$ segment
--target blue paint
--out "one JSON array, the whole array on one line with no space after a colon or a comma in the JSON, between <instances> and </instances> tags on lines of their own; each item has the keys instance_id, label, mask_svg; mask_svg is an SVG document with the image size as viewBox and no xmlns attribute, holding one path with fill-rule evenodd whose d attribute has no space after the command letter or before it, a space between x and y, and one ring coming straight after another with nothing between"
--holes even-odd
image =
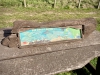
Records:
<instances>
[{"instance_id":1,"label":"blue paint","mask_svg":"<svg viewBox=\"0 0 100 75\"><path fill-rule=\"evenodd\" d=\"M34 44L38 42L42 43L46 42L44 43L51 42L64 40L75 39L80 39L81 37L80 29L68 28L38 28L36 29L27 30L23 32L21 32L19 33L20 37L21 44L22 46L25 45L29 45L30 43L34 43Z\"/></svg>"}]
</instances>

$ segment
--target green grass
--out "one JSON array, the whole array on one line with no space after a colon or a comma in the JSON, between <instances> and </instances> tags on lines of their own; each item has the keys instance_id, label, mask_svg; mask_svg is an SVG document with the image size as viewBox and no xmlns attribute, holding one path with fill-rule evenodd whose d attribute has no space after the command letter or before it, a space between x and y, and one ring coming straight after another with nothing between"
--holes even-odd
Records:
<instances>
[{"instance_id":1,"label":"green grass","mask_svg":"<svg viewBox=\"0 0 100 75\"><path fill-rule=\"evenodd\" d=\"M17 20L31 20L35 22L39 22L50 21L56 20L67 19L77 19L82 18L93 17L97 19L100 26L100 10L94 9L85 10L81 9L68 9L70 10L64 9L59 8L61 9L58 9L57 8L55 9L50 8L52 9L43 8L39 9L40 8L26 8L20 7L18 8L14 7L6 8L8 7L4 8L6 7L0 7L0 28L6 27L10 27L12 26L14 21ZM100 29L100 27L97 28Z\"/></svg>"},{"instance_id":2,"label":"green grass","mask_svg":"<svg viewBox=\"0 0 100 75\"><path fill-rule=\"evenodd\" d=\"M77 19L90 17L94 17L97 21L98 22L97 29L98 30L100 31L100 10L94 9L83 9L85 10L81 9L64 9L58 8L60 9L56 8L55 9L49 8L51 9L43 8L28 8L18 7L20 8L12 7L0 7L0 28L4 28L11 27L13 26L13 22L16 20L31 20L35 22L42 22L49 21L58 20ZM81 69L68 72L60 73L55 75L91 75L86 68L83 68ZM92 60L91 63L95 68L96 66L96 64L97 58L96 58Z\"/></svg>"},{"instance_id":3,"label":"green grass","mask_svg":"<svg viewBox=\"0 0 100 75\"><path fill-rule=\"evenodd\" d=\"M54 0L26 0L26 6L29 7L42 8L47 7L48 8L52 8L54 3ZM56 8L67 8L65 9L74 8L78 8L78 6L79 0L57 0L56 3ZM9 7L13 6L14 7L23 7L24 5L24 0L0 0L0 6ZM80 7L85 9L92 8L97 8L98 6L98 2L100 1L96 0L82 0L81 2L81 6Z\"/></svg>"}]
</instances>

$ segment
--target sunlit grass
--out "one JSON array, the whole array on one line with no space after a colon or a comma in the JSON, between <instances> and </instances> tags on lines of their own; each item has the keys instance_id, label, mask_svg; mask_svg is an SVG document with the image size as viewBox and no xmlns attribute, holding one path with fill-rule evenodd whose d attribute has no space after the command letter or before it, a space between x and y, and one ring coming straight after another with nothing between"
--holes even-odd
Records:
<instances>
[{"instance_id":1,"label":"sunlit grass","mask_svg":"<svg viewBox=\"0 0 100 75\"><path fill-rule=\"evenodd\" d=\"M75 19L83 18L92 17L96 18L98 21L99 24L100 22L99 23L100 17L100 10L94 9L90 10L92 9L88 10L76 9L68 9L70 10L66 9L51 9L43 8L45 9L40 8L42 9L36 8L38 9L34 8L22 8L24 7L14 8L16 7L8 8L0 7L0 28L5 27L10 27L14 24L11 24L16 20L31 20L37 22L51 21L56 20ZM98 25L98 27L97 30L99 27Z\"/></svg>"}]
</instances>

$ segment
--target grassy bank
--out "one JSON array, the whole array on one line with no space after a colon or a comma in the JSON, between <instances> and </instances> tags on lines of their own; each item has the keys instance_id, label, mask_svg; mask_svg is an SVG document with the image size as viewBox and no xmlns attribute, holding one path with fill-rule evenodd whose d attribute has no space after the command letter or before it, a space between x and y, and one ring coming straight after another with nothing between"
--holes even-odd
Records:
<instances>
[{"instance_id":1,"label":"grassy bank","mask_svg":"<svg viewBox=\"0 0 100 75\"><path fill-rule=\"evenodd\" d=\"M70 10L62 9L51 9L53 8L49 9L43 8L42 9L34 8L24 8L22 7L18 8L14 7L6 8L8 7L3 8L5 7L0 7L0 28L7 27L9 27L13 25L12 22L14 22L16 20L31 20L35 22L39 22L50 21L55 20L70 19L76 19L83 18L92 17L96 18L99 24L100 24L100 10L94 9L90 9L84 10L86 9L82 10L84 9L68 9ZM100 29L99 27L98 29Z\"/></svg>"},{"instance_id":2,"label":"grassy bank","mask_svg":"<svg viewBox=\"0 0 100 75\"><path fill-rule=\"evenodd\" d=\"M13 26L13 22L16 20L30 20L36 22L43 22L48 21L59 20L76 19L85 18L92 17L96 19L98 23L97 28L97 30L100 30L100 10L94 9L66 9L58 8L60 9L56 8L55 9L49 8L51 9L43 8L28 8L18 7L20 8L14 7L0 7L0 28L4 28L11 27ZM72 71L71 72L56 74L59 75L91 75L86 68L81 68L83 69ZM95 59L90 62L95 66L96 66L97 57L96 59L95 57Z\"/></svg>"},{"instance_id":3,"label":"grassy bank","mask_svg":"<svg viewBox=\"0 0 100 75\"><path fill-rule=\"evenodd\" d=\"M57 1L53 0L0 0L0 6L8 7L12 7L10 6L15 7L24 7L24 5L27 7L44 8L45 7L50 8L54 8L52 7L57 8L66 8L67 9L72 8L82 8L86 9L91 8L96 8L97 9L98 8L99 0L80 0L82 1L78 0L55 0ZM79 3L80 3L80 7L79 7Z\"/></svg>"}]
</instances>

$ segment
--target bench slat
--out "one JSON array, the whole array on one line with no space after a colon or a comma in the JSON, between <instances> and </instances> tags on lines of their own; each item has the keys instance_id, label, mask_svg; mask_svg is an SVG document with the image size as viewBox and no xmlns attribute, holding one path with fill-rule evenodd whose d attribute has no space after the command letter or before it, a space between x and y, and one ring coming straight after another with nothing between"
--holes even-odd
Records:
<instances>
[{"instance_id":1,"label":"bench slat","mask_svg":"<svg viewBox=\"0 0 100 75\"><path fill-rule=\"evenodd\" d=\"M80 68L81 68L88 63L95 57L97 56L96 53L96 51L99 51L100 53L99 49L100 47L100 43L99 45L84 47L74 49L66 50L59 51L55 52L48 53L37 55L24 57L20 58L10 59L4 61L0 61L0 70L3 72L0 72L0 75L51 75L61 72L73 70Z\"/></svg>"},{"instance_id":2,"label":"bench slat","mask_svg":"<svg viewBox=\"0 0 100 75\"><path fill-rule=\"evenodd\" d=\"M52 45L48 45L36 47L30 48L21 49L15 48L9 48L5 46L2 46L0 43L0 60L2 60L12 58L21 57L30 55L34 55L43 53L52 52L63 50L70 50L72 48L84 47L87 46L96 45L100 44L100 40L99 36L100 38L100 33L98 31L94 31L90 36L85 39L84 39L81 41L66 43L61 43ZM3 38L2 36L1 38L2 34L0 37L1 41Z\"/></svg>"},{"instance_id":3,"label":"bench slat","mask_svg":"<svg viewBox=\"0 0 100 75\"><path fill-rule=\"evenodd\" d=\"M13 48L9 48L0 44L0 75L50 75L55 74L61 72L68 71L76 69L81 68L89 62L94 58L98 56L100 56L100 32L96 31L95 31L89 35L90 36L86 38L81 41L66 43L62 42L58 44L50 45L41 46L37 47L23 49ZM4 33L1 32L3 32L1 29L0 38L0 42L4 37ZM5 35L8 35L10 33L5 33Z\"/></svg>"}]
</instances>

